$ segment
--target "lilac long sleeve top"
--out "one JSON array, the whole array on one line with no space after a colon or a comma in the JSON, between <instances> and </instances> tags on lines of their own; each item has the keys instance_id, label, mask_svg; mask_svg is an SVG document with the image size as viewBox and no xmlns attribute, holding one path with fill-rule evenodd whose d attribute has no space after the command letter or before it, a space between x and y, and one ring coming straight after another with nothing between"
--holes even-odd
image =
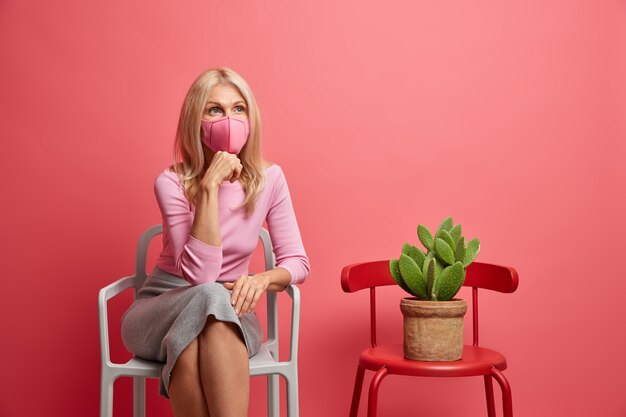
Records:
<instances>
[{"instance_id":1,"label":"lilac long sleeve top","mask_svg":"<svg viewBox=\"0 0 626 417\"><path fill-rule=\"evenodd\" d=\"M266 183L258 198L254 212L246 217L244 208L237 208L244 202L245 194L240 181L231 182L225 181L220 185L218 193L218 204L221 241L221 246L208 245L190 235L196 207L186 199L178 174L166 169L155 180L154 190L163 220L163 249L156 263L159 268L167 272L181 277L193 285L217 281L221 282L234 281L241 275L247 274L252 255L258 243L260 229L266 220L276 258L276 267L284 268L291 274L291 283L302 283L310 272L309 261L302 243L285 176L280 166L273 165L266 169Z\"/></svg>"}]
</instances>

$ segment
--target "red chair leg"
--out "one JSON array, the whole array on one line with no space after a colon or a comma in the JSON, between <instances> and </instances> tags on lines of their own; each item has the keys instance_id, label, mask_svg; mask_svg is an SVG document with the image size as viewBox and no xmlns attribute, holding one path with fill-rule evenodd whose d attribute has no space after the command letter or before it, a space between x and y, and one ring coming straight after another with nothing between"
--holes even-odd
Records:
<instances>
[{"instance_id":1,"label":"red chair leg","mask_svg":"<svg viewBox=\"0 0 626 417\"><path fill-rule=\"evenodd\" d=\"M491 371L492 376L494 377L501 387L502 393L503 407L504 417L513 417L512 398L511 389L509 384L503 373L497 368L493 367Z\"/></svg>"},{"instance_id":2,"label":"red chair leg","mask_svg":"<svg viewBox=\"0 0 626 417\"><path fill-rule=\"evenodd\" d=\"M383 366L377 371L372 380L370 384L368 403L368 417L376 417L377 411L377 400L378 390L381 382L388 373L387 367Z\"/></svg>"},{"instance_id":3,"label":"red chair leg","mask_svg":"<svg viewBox=\"0 0 626 417\"><path fill-rule=\"evenodd\" d=\"M484 380L486 396L487 404L488 417L495 417L495 412L494 397L492 379L491 375L484 375Z\"/></svg>"},{"instance_id":4,"label":"red chair leg","mask_svg":"<svg viewBox=\"0 0 626 417\"><path fill-rule=\"evenodd\" d=\"M363 382L365 369L359 366L358 366L354 388L350 412L350 417L357 417L360 399L360 395L362 390L362 386Z\"/></svg>"}]
</instances>

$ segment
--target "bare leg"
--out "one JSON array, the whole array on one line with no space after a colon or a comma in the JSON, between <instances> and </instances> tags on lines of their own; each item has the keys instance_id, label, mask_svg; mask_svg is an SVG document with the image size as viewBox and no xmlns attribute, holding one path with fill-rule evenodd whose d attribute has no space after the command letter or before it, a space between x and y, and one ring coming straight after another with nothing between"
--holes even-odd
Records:
<instances>
[{"instance_id":1,"label":"bare leg","mask_svg":"<svg viewBox=\"0 0 626 417\"><path fill-rule=\"evenodd\" d=\"M210 417L209 412L204 394L200 377L198 358L198 339L194 339L190 345L184 350L178 358L172 371L169 388L170 403L175 417Z\"/></svg>"},{"instance_id":2,"label":"bare leg","mask_svg":"<svg viewBox=\"0 0 626 417\"><path fill-rule=\"evenodd\" d=\"M235 324L216 320L213 316L209 316L206 325L199 337L199 355L200 375L205 395L212 417L244 417L248 416L249 392L249 364L247 350L241 334L238 328Z\"/></svg>"}]
</instances>

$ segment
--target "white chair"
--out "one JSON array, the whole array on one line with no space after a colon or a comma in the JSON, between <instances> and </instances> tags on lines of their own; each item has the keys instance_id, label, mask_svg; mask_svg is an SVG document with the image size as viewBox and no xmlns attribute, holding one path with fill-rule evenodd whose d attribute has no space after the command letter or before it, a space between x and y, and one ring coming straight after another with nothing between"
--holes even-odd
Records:
<instances>
[{"instance_id":1,"label":"white chair","mask_svg":"<svg viewBox=\"0 0 626 417\"><path fill-rule=\"evenodd\" d=\"M145 417L145 378L159 378L163 363L144 360L134 357L125 363L113 363L110 359L107 307L107 301L129 288L134 288L136 297L138 292L147 276L146 269L147 249L152 238L162 233L162 225L156 225L145 231L139 241L136 259L135 275L122 278L99 291L99 320L101 344L101 360L102 364L100 417L112 417L114 382L120 376L133 376L133 417ZM263 343L258 353L250 359L250 376L267 375L268 416L275 417L280 416L279 381L279 374L285 378L287 386L287 409L289 417L297 417L299 413L297 357L299 330L300 296L298 288L294 285L290 285L285 290L292 299L292 315L290 349L289 361L280 362L278 355L278 316L277 293L267 291L267 341ZM263 244L266 270L274 269L276 263L268 231L261 228L260 237Z\"/></svg>"}]
</instances>

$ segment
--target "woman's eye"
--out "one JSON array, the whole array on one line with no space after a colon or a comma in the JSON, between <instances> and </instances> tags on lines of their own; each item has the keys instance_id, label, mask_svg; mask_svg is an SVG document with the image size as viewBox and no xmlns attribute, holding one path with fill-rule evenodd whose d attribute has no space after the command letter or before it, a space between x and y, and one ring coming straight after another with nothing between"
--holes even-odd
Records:
<instances>
[{"instance_id":1,"label":"woman's eye","mask_svg":"<svg viewBox=\"0 0 626 417\"><path fill-rule=\"evenodd\" d=\"M208 109L205 111L209 114L216 114L222 111L217 107L213 107Z\"/></svg>"},{"instance_id":2,"label":"woman's eye","mask_svg":"<svg viewBox=\"0 0 626 417\"><path fill-rule=\"evenodd\" d=\"M245 112L245 108L242 106L237 106L235 109L236 111L241 113Z\"/></svg>"}]
</instances>

